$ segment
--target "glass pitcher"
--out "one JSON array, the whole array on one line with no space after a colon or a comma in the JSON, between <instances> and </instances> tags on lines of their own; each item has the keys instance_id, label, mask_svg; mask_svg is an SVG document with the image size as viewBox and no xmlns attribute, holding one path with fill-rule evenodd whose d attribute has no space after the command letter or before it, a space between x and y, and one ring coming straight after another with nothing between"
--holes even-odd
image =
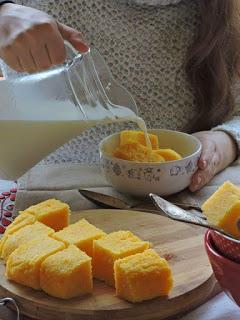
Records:
<instances>
[{"instance_id":1,"label":"glass pitcher","mask_svg":"<svg viewBox=\"0 0 240 320\"><path fill-rule=\"evenodd\" d=\"M0 159L0 179L16 180L46 156L53 151L88 128L103 123L131 120L137 117L137 109L135 101L129 92L114 80L103 58L95 48L84 54L78 53L67 43L68 58L64 65L58 66L42 72L33 74L18 74L9 69L5 64L1 64L4 80L0 81L0 146L1 150Z\"/></svg>"}]
</instances>

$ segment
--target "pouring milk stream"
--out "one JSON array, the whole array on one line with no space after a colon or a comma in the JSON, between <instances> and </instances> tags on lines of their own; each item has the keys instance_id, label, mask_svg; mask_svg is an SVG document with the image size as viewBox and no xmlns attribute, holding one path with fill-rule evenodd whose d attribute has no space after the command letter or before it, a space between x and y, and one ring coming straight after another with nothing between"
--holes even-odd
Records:
<instances>
[{"instance_id":1,"label":"pouring milk stream","mask_svg":"<svg viewBox=\"0 0 240 320\"><path fill-rule=\"evenodd\" d=\"M63 65L49 70L31 75L15 74L7 76L5 80L0 81L0 131L1 135L0 144L0 179L16 180L46 156L71 139L77 136L86 129L101 123L117 122L130 120L136 122L142 130L147 131L144 121L137 116L137 107L131 95L113 79L103 59L97 50L92 50L85 54L77 54L70 46L72 58ZM148 147L152 147L147 135L146 135Z\"/></svg>"}]
</instances>

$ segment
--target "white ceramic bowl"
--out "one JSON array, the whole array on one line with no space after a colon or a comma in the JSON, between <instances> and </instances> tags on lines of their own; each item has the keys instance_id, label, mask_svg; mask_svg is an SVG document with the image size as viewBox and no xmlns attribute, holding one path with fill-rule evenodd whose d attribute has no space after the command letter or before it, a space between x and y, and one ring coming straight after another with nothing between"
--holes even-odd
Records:
<instances>
[{"instance_id":1,"label":"white ceramic bowl","mask_svg":"<svg viewBox=\"0 0 240 320\"><path fill-rule=\"evenodd\" d=\"M120 137L119 133L111 135L104 139L100 144L100 158L102 170L107 181L118 191L135 196L148 196L150 192L163 196L170 195L181 191L190 185L192 175L196 172L198 160L201 153L201 142L193 136L182 132L160 129L147 130L150 133L156 134L159 139L159 148L170 148L181 154L183 158L179 160L160 163L140 163L119 159L111 155L113 151L120 144Z\"/></svg>"}]
</instances>

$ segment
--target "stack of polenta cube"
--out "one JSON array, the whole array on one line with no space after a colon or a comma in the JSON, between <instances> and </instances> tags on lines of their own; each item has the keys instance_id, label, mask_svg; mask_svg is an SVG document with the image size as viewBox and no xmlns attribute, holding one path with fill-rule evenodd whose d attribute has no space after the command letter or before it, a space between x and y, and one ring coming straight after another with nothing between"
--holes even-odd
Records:
<instances>
[{"instance_id":1,"label":"stack of polenta cube","mask_svg":"<svg viewBox=\"0 0 240 320\"><path fill-rule=\"evenodd\" d=\"M129 231L118 231L107 234L84 219L69 225L70 209L67 204L55 199L50 199L30 207L22 212L7 229L0 243L0 254L6 265L6 277L10 280L37 290L42 290L48 294L58 298L67 299L92 293L93 289L93 277L106 282L109 286L116 287L116 295L131 302L139 302L163 295L168 295L172 287L172 273L166 260L160 257L154 250L150 249L150 243L140 239Z\"/></svg>"},{"instance_id":2,"label":"stack of polenta cube","mask_svg":"<svg viewBox=\"0 0 240 320\"><path fill-rule=\"evenodd\" d=\"M158 162L158 163L162 162L178 160L182 159L182 156L178 153L170 148L160 149L159 146L158 136L154 134L149 134L148 132L148 137L151 144L151 149L147 145L145 134L143 131L131 130L125 130L120 132L119 146L113 151L112 155L117 158L130 161L139 162Z\"/></svg>"}]
</instances>

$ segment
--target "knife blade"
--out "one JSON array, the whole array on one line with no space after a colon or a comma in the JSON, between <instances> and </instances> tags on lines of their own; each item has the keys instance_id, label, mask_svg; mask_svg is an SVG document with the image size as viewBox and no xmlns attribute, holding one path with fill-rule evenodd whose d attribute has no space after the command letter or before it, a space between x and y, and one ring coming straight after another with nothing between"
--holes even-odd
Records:
<instances>
[{"instance_id":1,"label":"knife blade","mask_svg":"<svg viewBox=\"0 0 240 320\"><path fill-rule=\"evenodd\" d=\"M164 199L161 197L154 194L150 193L150 197L157 208L158 208L164 212L166 216L174 220L200 225L204 225L206 228L208 225L207 221L198 216L196 216L185 210Z\"/></svg>"},{"instance_id":2,"label":"knife blade","mask_svg":"<svg viewBox=\"0 0 240 320\"><path fill-rule=\"evenodd\" d=\"M78 189L78 192L87 199L92 202L101 207L107 208L122 209L129 210L146 211L155 213L159 214L159 210L156 209L150 205L146 205L146 202L140 201L136 204L136 200L134 204L127 203L126 201L119 198L115 196L90 190L82 189ZM195 215L197 215L204 219L206 218L202 215L200 207L186 203L172 202L173 203L179 207L183 209L188 210L193 209L200 212L195 213Z\"/></svg>"}]
</instances>

